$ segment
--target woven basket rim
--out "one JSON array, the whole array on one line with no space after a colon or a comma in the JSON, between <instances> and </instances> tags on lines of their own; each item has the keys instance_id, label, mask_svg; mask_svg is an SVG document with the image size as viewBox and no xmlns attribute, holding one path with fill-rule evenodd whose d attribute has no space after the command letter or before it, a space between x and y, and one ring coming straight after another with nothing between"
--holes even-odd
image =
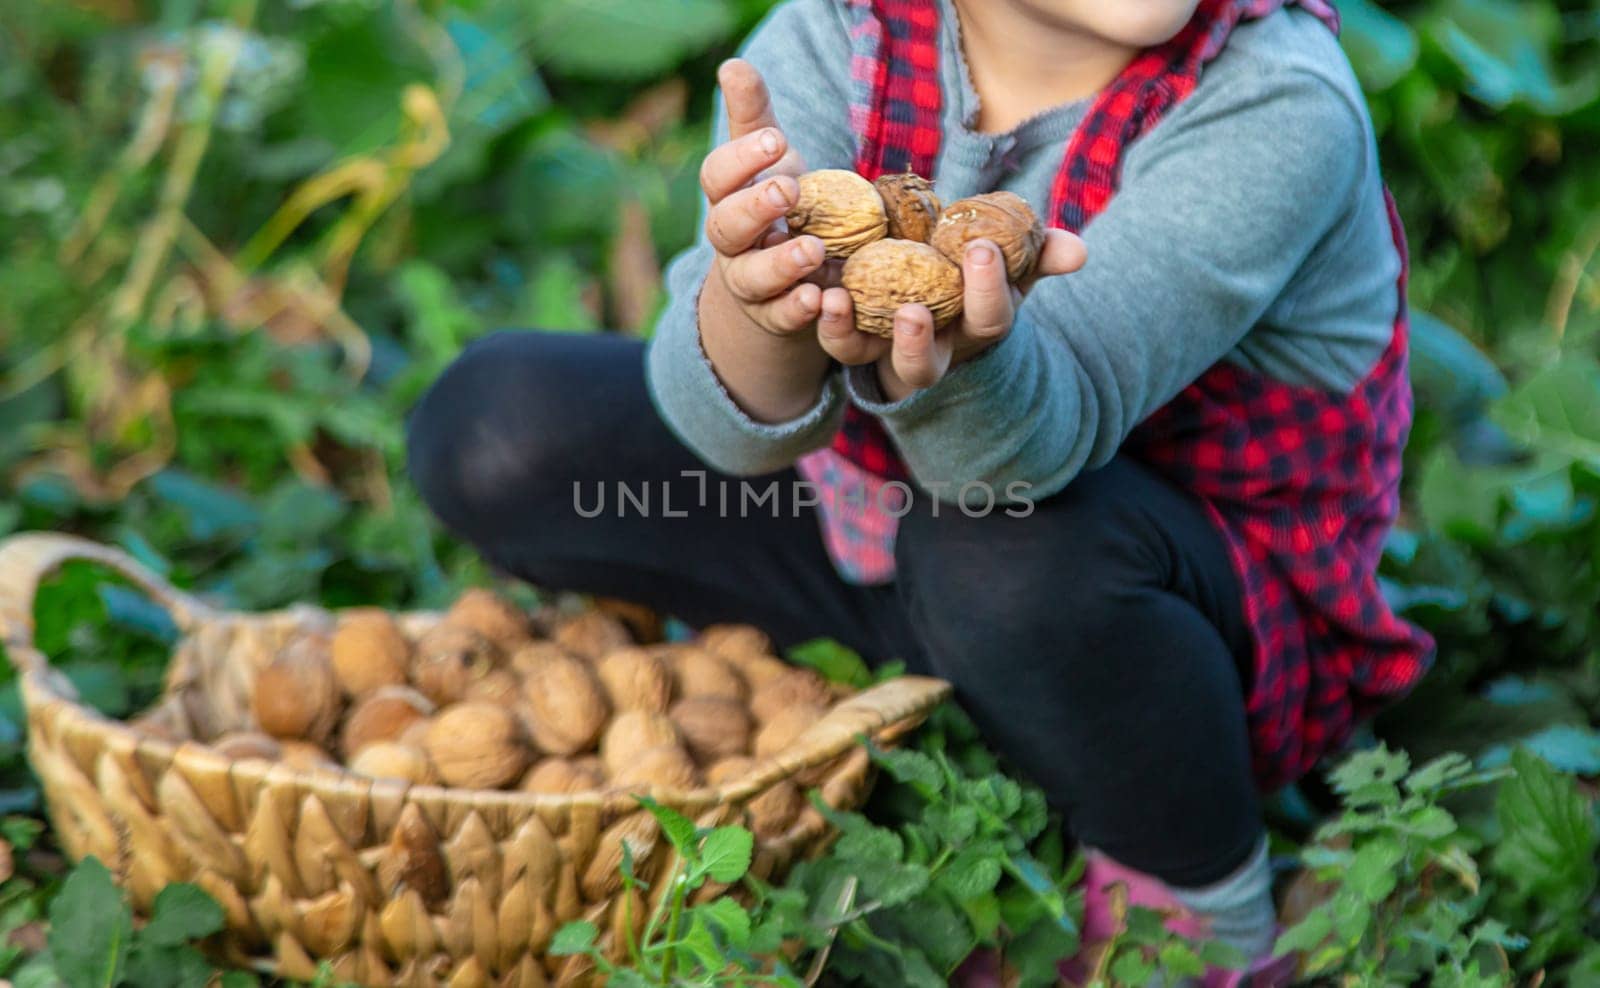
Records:
<instances>
[{"instance_id":1,"label":"woven basket rim","mask_svg":"<svg viewBox=\"0 0 1600 988\"><path fill-rule=\"evenodd\" d=\"M930 677L901 676L875 684L836 702L824 716L781 753L756 761L752 771L729 783L686 790L655 787L553 794L426 785L360 775L340 766L311 771L264 759L232 759L201 741L174 742L139 731L82 703L75 689L34 644L33 599L40 583L62 565L76 560L102 564L128 578L168 610L185 637L207 624L246 620L292 620L328 610L306 604L257 613L219 610L176 588L120 550L71 535L31 531L0 540L0 630L10 661L19 673L24 709L31 723L44 708L58 705L65 718L56 729L100 735L101 743L163 765L186 765L200 771L226 772L229 778L252 788L287 786L328 799L383 798L505 813L518 817L540 811L590 807L606 815L636 811L640 794L679 811L693 812L731 801L741 801L807 769L840 756L865 736L881 743L894 740L917 725L929 710L951 695L950 684ZM437 617L437 611L395 612L410 617Z\"/></svg>"}]
</instances>

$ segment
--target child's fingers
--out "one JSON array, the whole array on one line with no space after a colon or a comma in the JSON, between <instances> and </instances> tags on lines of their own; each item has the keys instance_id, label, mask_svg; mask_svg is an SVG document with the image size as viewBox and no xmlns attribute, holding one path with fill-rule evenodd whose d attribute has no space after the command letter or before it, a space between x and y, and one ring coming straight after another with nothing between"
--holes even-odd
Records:
<instances>
[{"instance_id":1,"label":"child's fingers","mask_svg":"<svg viewBox=\"0 0 1600 988\"><path fill-rule=\"evenodd\" d=\"M1037 278L1072 273L1082 268L1088 259L1086 247L1081 237L1064 230L1052 229L1047 232L1036 273Z\"/></svg>"},{"instance_id":2,"label":"child's fingers","mask_svg":"<svg viewBox=\"0 0 1600 988\"><path fill-rule=\"evenodd\" d=\"M817 324L818 341L825 352L834 359L847 366L863 365L875 362L889 349L889 341L857 330L854 323L853 304L848 292L841 288L830 288L823 291L821 312Z\"/></svg>"},{"instance_id":3,"label":"child's fingers","mask_svg":"<svg viewBox=\"0 0 1600 988\"><path fill-rule=\"evenodd\" d=\"M784 216L798 195L798 183L790 176L776 176L748 189L734 193L711 207L707 213L706 228L708 240L717 252L729 256L744 252L761 241L775 221Z\"/></svg>"},{"instance_id":4,"label":"child's fingers","mask_svg":"<svg viewBox=\"0 0 1600 988\"><path fill-rule=\"evenodd\" d=\"M891 365L895 375L908 386L914 389L927 388L938 382L948 370L951 358L951 351L948 338L942 339L935 332L932 312L924 305L904 305L896 312Z\"/></svg>"},{"instance_id":5,"label":"child's fingers","mask_svg":"<svg viewBox=\"0 0 1600 988\"><path fill-rule=\"evenodd\" d=\"M758 70L748 62L738 57L722 62L717 74L729 121L731 138L738 138L764 127L777 127L777 121L768 90Z\"/></svg>"},{"instance_id":6,"label":"child's fingers","mask_svg":"<svg viewBox=\"0 0 1600 988\"><path fill-rule=\"evenodd\" d=\"M802 283L780 297L757 305L749 310L752 318L771 332L782 334L792 333L805 329L817 321L821 310L822 290L814 285Z\"/></svg>"},{"instance_id":7,"label":"child's fingers","mask_svg":"<svg viewBox=\"0 0 1600 988\"><path fill-rule=\"evenodd\" d=\"M765 249L748 251L726 258L723 262L723 278L731 294L744 302L758 302L773 298L813 272L825 259L823 243L815 237L803 236Z\"/></svg>"},{"instance_id":8,"label":"child's fingers","mask_svg":"<svg viewBox=\"0 0 1600 988\"><path fill-rule=\"evenodd\" d=\"M727 196L749 185L763 172L779 163L788 148L787 140L780 130L769 127L731 140L711 150L703 161L700 173L700 184L710 203L717 204Z\"/></svg>"},{"instance_id":9,"label":"child's fingers","mask_svg":"<svg viewBox=\"0 0 1600 988\"><path fill-rule=\"evenodd\" d=\"M1009 331L1013 317L1013 305L1011 288L1007 280L1005 264L997 246L986 238L969 242L964 255L963 272L965 282L964 297L963 331L968 337L981 341L991 341L1001 338Z\"/></svg>"}]
</instances>

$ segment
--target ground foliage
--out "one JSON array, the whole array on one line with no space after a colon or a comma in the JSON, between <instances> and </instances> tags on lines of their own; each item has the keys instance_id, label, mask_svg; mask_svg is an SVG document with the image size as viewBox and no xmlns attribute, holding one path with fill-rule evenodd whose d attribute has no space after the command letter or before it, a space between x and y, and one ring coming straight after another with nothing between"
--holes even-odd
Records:
<instances>
[{"instance_id":1,"label":"ground foliage","mask_svg":"<svg viewBox=\"0 0 1600 988\"><path fill-rule=\"evenodd\" d=\"M659 264L693 237L712 68L771 5L768 0L21 0L0 5L0 529L74 531L124 547L151 567L229 607L264 608L299 600L429 607L488 574L434 527L403 478L403 413L465 342L500 325L645 333L659 302ZM1418 422L1410 449L1406 513L1385 560L1386 591L1441 639L1439 668L1424 688L1376 725L1383 740L1275 809L1278 853L1308 870L1289 892L1289 941L1325 976L1360 985L1509 983L1600 984L1594 780L1600 777L1600 357L1600 171L1600 4L1570 0L1344 0L1345 44L1369 93L1388 176L1412 238ZM1075 862L1034 789L1006 776L956 711L945 710L907 753L881 754L886 779L864 814L841 815L838 847L778 889L749 881L751 910L693 907L658 927L624 976L638 983L740 983L774 944L787 944L794 974L842 984L937 984L972 943L1001 941L1028 984L1047 983L1051 958L1076 943ZM209 972L195 947L218 917L195 889L169 889L150 923L137 923L96 863L66 871L39 820L13 686L0 699L1 975L27 985L202 982ZM40 599L39 640L95 706L125 715L153 696L174 629L146 600L93 569L71 568ZM1133 909L1128 934L1097 970L1108 984L1191 970L1200 958ZM691 881L735 879L705 860L732 837L669 828ZM865 675L849 656L819 644L802 656L848 678ZM588 950L580 928L563 935L562 950Z\"/></svg>"}]
</instances>

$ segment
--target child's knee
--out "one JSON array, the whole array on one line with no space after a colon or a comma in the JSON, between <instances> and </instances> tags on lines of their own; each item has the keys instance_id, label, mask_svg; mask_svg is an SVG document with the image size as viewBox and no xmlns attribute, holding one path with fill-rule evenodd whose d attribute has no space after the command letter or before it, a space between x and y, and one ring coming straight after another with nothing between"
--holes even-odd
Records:
<instances>
[{"instance_id":1,"label":"child's knee","mask_svg":"<svg viewBox=\"0 0 1600 988\"><path fill-rule=\"evenodd\" d=\"M419 495L440 518L471 538L478 520L487 519L530 496L529 484L550 473L542 469L552 452L538 437L558 438L563 431L557 415L558 403L537 401L537 397L560 385L538 358L533 333L498 332L474 341L450 364L412 409L406 424L407 471ZM548 415L539 412L548 403Z\"/></svg>"}]
</instances>

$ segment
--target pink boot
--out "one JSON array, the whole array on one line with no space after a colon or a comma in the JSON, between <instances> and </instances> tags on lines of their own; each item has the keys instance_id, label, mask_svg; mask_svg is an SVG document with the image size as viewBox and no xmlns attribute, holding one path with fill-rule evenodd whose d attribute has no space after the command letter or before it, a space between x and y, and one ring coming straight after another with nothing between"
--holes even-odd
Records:
<instances>
[{"instance_id":1,"label":"pink boot","mask_svg":"<svg viewBox=\"0 0 1600 988\"><path fill-rule=\"evenodd\" d=\"M1119 883L1127 890L1127 903L1167 914L1166 928L1191 940L1202 939L1206 931L1204 920L1185 909L1160 880L1122 865L1098 852L1090 851L1086 854L1085 885L1085 911L1080 954L1060 962L1059 969L1064 985L1079 986L1087 981L1096 947L1109 941L1116 931L1117 918L1110 888ZM1275 958L1268 956L1255 959L1245 971L1210 969L1201 980L1202 988L1283 988L1291 983L1297 965L1294 957ZM1006 984L1002 958L996 950L986 948L974 952L951 976L952 988L1002 988Z\"/></svg>"},{"instance_id":2,"label":"pink boot","mask_svg":"<svg viewBox=\"0 0 1600 988\"><path fill-rule=\"evenodd\" d=\"M1085 886L1085 914L1080 955L1062 962L1058 967L1066 985L1082 985L1089 977L1088 959L1097 946L1109 942L1117 931L1118 918L1112 893L1113 887L1119 884L1126 890L1127 906L1143 907L1166 915L1166 929L1190 940L1202 940L1206 933L1205 920L1185 908L1160 880L1120 864L1097 851L1086 851ZM1274 958L1269 955L1252 960L1247 969L1238 972L1211 967L1201 979L1202 988L1283 988L1289 984L1296 969L1295 957Z\"/></svg>"}]
</instances>

